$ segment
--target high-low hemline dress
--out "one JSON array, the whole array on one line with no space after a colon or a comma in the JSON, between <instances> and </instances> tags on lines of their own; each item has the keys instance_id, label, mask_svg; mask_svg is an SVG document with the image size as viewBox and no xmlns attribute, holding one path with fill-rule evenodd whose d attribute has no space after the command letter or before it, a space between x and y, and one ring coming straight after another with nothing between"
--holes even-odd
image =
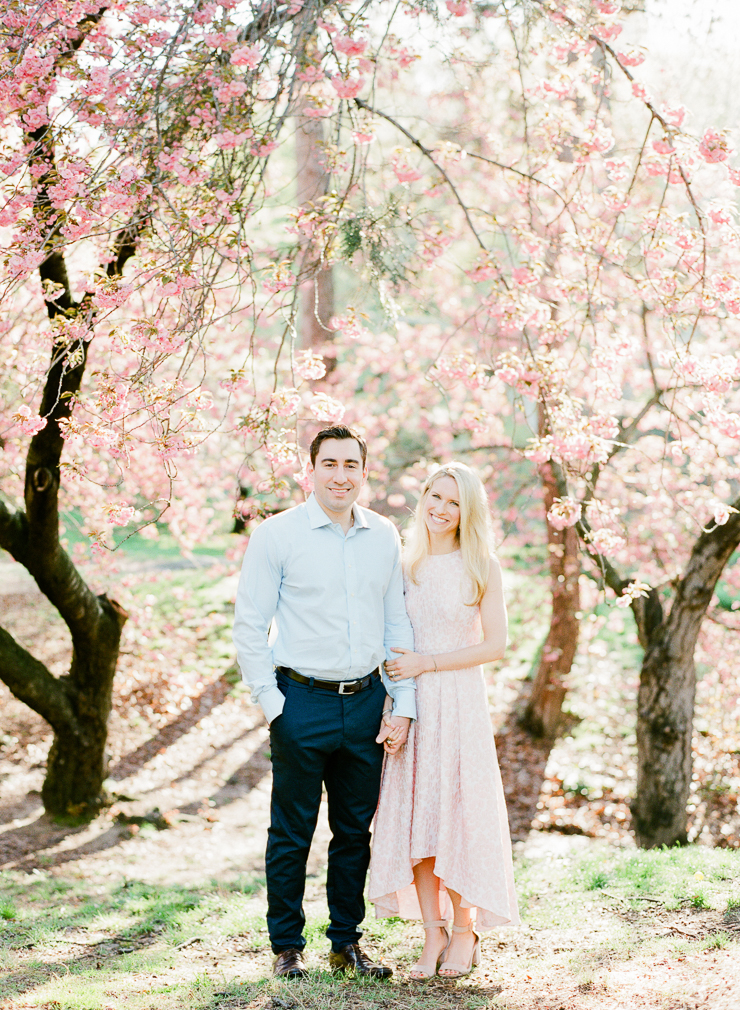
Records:
<instances>
[{"instance_id":1,"label":"high-low hemline dress","mask_svg":"<svg viewBox=\"0 0 740 1010\"><path fill-rule=\"evenodd\" d=\"M477 931L519 923L508 822L482 670L478 667L454 671L427 672L417 677L417 720L411 724L408 741L399 753L385 758L379 803L374 823L372 855L369 877L369 897L376 907L376 917L422 918L413 880L413 866L424 858L434 857L434 872L440 880L440 905L443 918L453 918L447 887L461 894L463 906L473 907ZM481 642L479 607L465 606L466 587L461 552L428 556L420 569L417 583L406 580L406 606L414 631L416 652L427 654L448 653Z\"/></svg>"}]
</instances>

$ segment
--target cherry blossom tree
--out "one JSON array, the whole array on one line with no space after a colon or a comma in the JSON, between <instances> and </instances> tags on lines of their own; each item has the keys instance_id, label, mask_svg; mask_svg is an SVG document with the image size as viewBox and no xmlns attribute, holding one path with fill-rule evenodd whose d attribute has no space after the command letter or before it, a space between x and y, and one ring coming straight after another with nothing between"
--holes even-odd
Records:
<instances>
[{"instance_id":1,"label":"cherry blossom tree","mask_svg":"<svg viewBox=\"0 0 740 1010\"><path fill-rule=\"evenodd\" d=\"M85 545L66 550L59 522L73 519L101 561L115 545L113 528L155 538L163 520L186 549L224 520L239 486L238 517L245 521L299 497L307 488L303 444L317 425L342 418L362 426L369 437L377 507L403 512L431 461L459 453L478 462L510 535L543 539L542 488L547 508L551 577L568 617L544 644L541 686L558 695L575 644L578 592L575 532L585 546L584 568L635 617L645 652L639 713L640 775L635 811L638 839L650 845L683 837L690 761L694 642L717 581L740 536L733 502L738 294L730 140L720 125L694 135L684 109L655 102L637 75L644 53L624 42L623 5L605 0L388 3L383 2L117 3L13 2L2 41L2 219L3 463L0 545L25 565L70 625L75 654L68 678L57 679L6 633L0 634L0 675L15 694L42 714L56 731L43 798L53 814L87 814L100 802L107 716L124 613L83 581ZM317 183L295 185L295 155L321 151ZM313 331L302 335L299 310L307 290L313 294Z\"/></svg>"}]
</instances>

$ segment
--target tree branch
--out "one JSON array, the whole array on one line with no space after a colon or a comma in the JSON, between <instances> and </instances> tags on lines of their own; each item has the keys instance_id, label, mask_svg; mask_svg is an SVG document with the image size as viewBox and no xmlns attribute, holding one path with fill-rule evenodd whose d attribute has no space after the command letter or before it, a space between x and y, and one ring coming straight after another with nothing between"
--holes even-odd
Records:
<instances>
[{"instance_id":1,"label":"tree branch","mask_svg":"<svg viewBox=\"0 0 740 1010\"><path fill-rule=\"evenodd\" d=\"M0 548L6 551L16 560L20 560L19 555L25 552L28 534L28 525L25 513L18 511L11 511L4 502L0 501Z\"/></svg>"},{"instance_id":2,"label":"tree branch","mask_svg":"<svg viewBox=\"0 0 740 1010\"><path fill-rule=\"evenodd\" d=\"M457 189L446 171L434 159L433 152L422 143L395 119L386 113L375 109L362 99L354 98L353 100L358 107L366 110L371 114L384 119L390 123L410 141L435 167L445 180L464 214L466 221L478 244L482 250L487 251L473 223L466 205L461 198Z\"/></svg>"},{"instance_id":3,"label":"tree branch","mask_svg":"<svg viewBox=\"0 0 740 1010\"><path fill-rule=\"evenodd\" d=\"M17 698L42 716L56 730L73 727L77 723L73 706L64 688L64 681L55 678L45 666L22 647L15 640L6 630L0 627L0 678Z\"/></svg>"}]
</instances>

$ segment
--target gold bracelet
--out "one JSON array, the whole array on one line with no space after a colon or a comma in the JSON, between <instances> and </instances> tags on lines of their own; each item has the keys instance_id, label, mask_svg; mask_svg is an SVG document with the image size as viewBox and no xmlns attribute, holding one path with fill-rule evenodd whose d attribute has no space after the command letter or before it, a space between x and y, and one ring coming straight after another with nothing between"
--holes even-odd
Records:
<instances>
[{"instance_id":1,"label":"gold bracelet","mask_svg":"<svg viewBox=\"0 0 740 1010\"><path fill-rule=\"evenodd\" d=\"M437 673L438 671L436 656L433 655L431 658L432 658L434 665L434 672Z\"/></svg>"}]
</instances>

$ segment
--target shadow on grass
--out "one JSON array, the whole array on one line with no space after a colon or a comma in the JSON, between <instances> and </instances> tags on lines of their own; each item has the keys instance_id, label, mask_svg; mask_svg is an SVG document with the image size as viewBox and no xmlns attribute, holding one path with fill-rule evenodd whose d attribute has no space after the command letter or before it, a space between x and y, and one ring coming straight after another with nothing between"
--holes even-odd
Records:
<instances>
[{"instance_id":1,"label":"shadow on grass","mask_svg":"<svg viewBox=\"0 0 740 1010\"><path fill-rule=\"evenodd\" d=\"M171 746L210 713L212 709L221 704L234 686L228 678L224 675L209 685L194 699L190 708L165 725L156 735L143 743L129 754L123 755L114 767L109 770L108 777L115 781L119 781L138 771L162 749Z\"/></svg>"},{"instance_id":2,"label":"shadow on grass","mask_svg":"<svg viewBox=\"0 0 740 1010\"><path fill-rule=\"evenodd\" d=\"M224 785L209 797L209 802L216 808L225 806L248 793L258 785L261 781L271 770L271 763L264 750L264 746L260 746L252 753L247 761L236 770L224 784ZM197 812L203 801L199 800L180 807L181 812L185 814Z\"/></svg>"},{"instance_id":3,"label":"shadow on grass","mask_svg":"<svg viewBox=\"0 0 740 1010\"><path fill-rule=\"evenodd\" d=\"M60 865L112 848L129 837L127 830L116 825L97 837L76 848L45 857L42 852L57 845L66 838L85 830L86 824L70 826L59 824L43 812L29 824L10 828L0 834L0 868L9 866L25 872L47 865ZM187 712L182 713L162 728L156 735L122 758L110 772L109 779L120 780L138 770L162 750L170 746L194 727L224 700L233 687L227 671L225 675L206 687ZM258 784L272 768L263 748L259 747L213 796L200 798L182 807L182 813L194 813L209 799L219 808L245 795ZM39 794L34 792L0 810L0 824L10 823L17 818L30 816L41 809ZM235 740L230 740L218 750L225 750L256 731L265 722L261 718L257 724L248 728ZM179 777L178 781L189 778L194 772L192 768ZM204 760L210 760L215 752L211 749Z\"/></svg>"},{"instance_id":4,"label":"shadow on grass","mask_svg":"<svg viewBox=\"0 0 740 1010\"><path fill-rule=\"evenodd\" d=\"M117 886L106 896L86 894L78 883L51 878L22 881L6 878L0 881L0 902L4 916L0 921L0 946L8 951L37 951L44 955L15 970L4 974L0 986L0 997L17 997L60 976L78 976L93 971L117 976L151 970L155 963L171 962L178 955L180 946L188 947L202 939L197 933L201 924L229 910L235 899L255 893L263 884L262 877L250 877L228 884L214 884L197 890L177 885L158 885L133 880ZM75 952L68 958L59 955L59 947ZM84 939L87 932L104 935L102 939ZM106 919L111 925L106 936ZM257 943L266 942L257 934Z\"/></svg>"},{"instance_id":5,"label":"shadow on grass","mask_svg":"<svg viewBox=\"0 0 740 1010\"><path fill-rule=\"evenodd\" d=\"M23 796L11 802L0 805L0 825L9 824L15 820L25 818L31 816L42 808L40 792L34 789Z\"/></svg>"},{"instance_id":6,"label":"shadow on grass","mask_svg":"<svg viewBox=\"0 0 740 1010\"><path fill-rule=\"evenodd\" d=\"M40 865L39 860L30 857L35 853L59 843L69 836L82 832L88 825L67 826L59 825L48 815L42 813L35 820L28 824L6 830L0 836L0 868L13 864L14 868L27 871Z\"/></svg>"}]
</instances>

